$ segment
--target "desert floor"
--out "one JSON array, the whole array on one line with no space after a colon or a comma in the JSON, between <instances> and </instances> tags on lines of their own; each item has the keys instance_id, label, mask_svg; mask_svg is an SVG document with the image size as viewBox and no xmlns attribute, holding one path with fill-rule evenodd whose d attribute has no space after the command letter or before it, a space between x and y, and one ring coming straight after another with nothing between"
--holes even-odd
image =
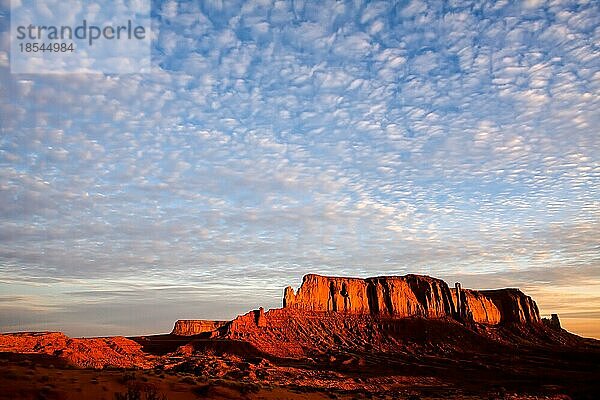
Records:
<instances>
[{"instance_id":1,"label":"desert floor","mask_svg":"<svg viewBox=\"0 0 600 400\"><path fill-rule=\"evenodd\" d=\"M141 394L140 400L227 399L396 399L566 399L570 397L558 395L527 395L511 393L502 387L494 387L475 393L465 392L445 385L438 380L429 381L414 377L396 377L399 383L392 393L373 393L362 390L344 390L295 385L276 385L244 382L228 379L216 379L180 372L156 370L110 370L76 369L60 363L58 359L36 354L21 354L1 353L0 358L0 399L45 400L77 400L81 399L102 400L136 399L135 394ZM130 390L130 397L125 397Z\"/></svg>"}]
</instances>

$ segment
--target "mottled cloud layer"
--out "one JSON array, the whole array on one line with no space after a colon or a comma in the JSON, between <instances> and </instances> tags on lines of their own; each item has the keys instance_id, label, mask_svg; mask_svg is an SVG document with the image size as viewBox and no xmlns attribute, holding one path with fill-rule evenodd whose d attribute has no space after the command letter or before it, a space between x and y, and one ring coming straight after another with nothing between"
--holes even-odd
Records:
<instances>
[{"instance_id":1,"label":"mottled cloud layer","mask_svg":"<svg viewBox=\"0 0 600 400\"><path fill-rule=\"evenodd\" d=\"M153 4L155 73L138 75L21 75L9 73L9 14L3 3L0 23L0 330L58 328L74 334L166 332L177 317L229 317L258 305L278 306L283 286L297 285L305 272L360 276L387 274L424 273L479 287L519 286L537 298L543 313L555 312L597 325L600 318L600 52L600 6L594 2L545 1L511 2L364 2L212 1L176 3L171 1Z\"/></svg>"}]
</instances>

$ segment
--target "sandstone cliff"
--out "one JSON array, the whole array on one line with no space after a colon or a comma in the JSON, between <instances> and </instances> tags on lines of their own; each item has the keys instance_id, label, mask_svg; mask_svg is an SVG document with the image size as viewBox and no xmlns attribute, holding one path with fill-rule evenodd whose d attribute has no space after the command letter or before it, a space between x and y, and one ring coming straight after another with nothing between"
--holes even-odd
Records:
<instances>
[{"instance_id":1,"label":"sandstone cliff","mask_svg":"<svg viewBox=\"0 0 600 400\"><path fill-rule=\"evenodd\" d=\"M308 317L322 319L324 314L334 314L347 319L353 316L368 316L374 320L383 319L400 319L410 317L453 320L460 323L475 323L488 325L527 324L536 324L541 322L537 305L531 298L517 289L504 289L479 291L457 287L451 290L443 280L421 275L389 276L366 278L330 277L313 274L309 274L303 277L302 286L296 291L290 286L284 289L283 308L266 312L261 308L240 316L231 321L187 320L178 320L171 334L189 336L210 333L210 337L218 337L255 332L261 328L280 329L283 320L287 318Z\"/></svg>"},{"instance_id":2,"label":"sandstone cliff","mask_svg":"<svg viewBox=\"0 0 600 400\"><path fill-rule=\"evenodd\" d=\"M480 292L485 296L492 300L495 306L499 309L501 317L501 322L510 323L518 323L522 324L529 323L542 323L537 305L531 297L526 295L521 290L514 288L509 289L485 290Z\"/></svg>"},{"instance_id":3,"label":"sandstone cliff","mask_svg":"<svg viewBox=\"0 0 600 400\"><path fill-rule=\"evenodd\" d=\"M493 325L499 324L501 320L501 313L499 309L491 299L478 291L466 289L460 290L460 302L457 296L457 289L451 289L453 302L457 311L457 317L460 319L486 324Z\"/></svg>"},{"instance_id":4,"label":"sandstone cliff","mask_svg":"<svg viewBox=\"0 0 600 400\"><path fill-rule=\"evenodd\" d=\"M364 314L383 315L400 317L417 316L424 316L430 318L438 318L452 315L454 310L448 286L441 280L425 276L409 275L404 276L378 277L364 279L354 278L328 277L311 274L305 276L302 285L296 294L291 287L286 288L284 294L284 307L313 311L335 311L356 314Z\"/></svg>"},{"instance_id":5,"label":"sandstone cliff","mask_svg":"<svg viewBox=\"0 0 600 400\"><path fill-rule=\"evenodd\" d=\"M228 321L199 320L198 320L177 320L171 334L175 335L188 336L200 334L214 331L220 328L225 325Z\"/></svg>"},{"instance_id":6,"label":"sandstone cliff","mask_svg":"<svg viewBox=\"0 0 600 400\"><path fill-rule=\"evenodd\" d=\"M533 300L517 289L506 289L479 291L466 289L450 289L444 281L432 277L415 275L378 277L362 279L358 278L332 277L309 274L304 277L301 287L295 293L292 287L287 287L284 292L283 308L317 312L339 312L349 314L368 314L378 316L399 318L417 316L436 319L441 318L455 318L460 320L492 325L503 323L535 323L540 322L538 307Z\"/></svg>"}]
</instances>

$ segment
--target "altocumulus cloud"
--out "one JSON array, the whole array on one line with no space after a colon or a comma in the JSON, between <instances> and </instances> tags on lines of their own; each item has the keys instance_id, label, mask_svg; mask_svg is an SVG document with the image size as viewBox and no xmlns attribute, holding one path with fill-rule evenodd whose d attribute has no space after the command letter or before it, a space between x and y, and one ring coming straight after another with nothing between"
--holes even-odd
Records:
<instances>
[{"instance_id":1,"label":"altocumulus cloud","mask_svg":"<svg viewBox=\"0 0 600 400\"><path fill-rule=\"evenodd\" d=\"M600 277L600 142L597 128L600 123L599 5L594 2L482 2L432 5L427 2L170 2L153 4L153 73L138 75L21 75L8 73L9 17L6 1L0 14L0 286L1 330L52 328L79 334L164 332L177 317L230 317L257 305L277 306L281 288L308 272L357 275L425 273L481 287L518 286L537 296L543 313L554 309L598 320Z\"/></svg>"}]
</instances>

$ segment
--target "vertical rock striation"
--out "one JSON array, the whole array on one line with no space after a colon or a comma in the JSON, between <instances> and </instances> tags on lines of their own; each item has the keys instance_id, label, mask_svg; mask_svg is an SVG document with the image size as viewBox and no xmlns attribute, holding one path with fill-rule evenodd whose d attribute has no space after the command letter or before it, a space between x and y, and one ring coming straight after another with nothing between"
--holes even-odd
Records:
<instances>
[{"instance_id":1,"label":"vertical rock striation","mask_svg":"<svg viewBox=\"0 0 600 400\"><path fill-rule=\"evenodd\" d=\"M481 292L467 289L462 289L458 286L456 290L452 290L452 297L457 310L457 317L462 320L492 325L500 324L501 318L500 311L492 300Z\"/></svg>"},{"instance_id":2,"label":"vertical rock striation","mask_svg":"<svg viewBox=\"0 0 600 400\"><path fill-rule=\"evenodd\" d=\"M332 277L309 274L304 277L302 284L296 293L292 287L287 287L284 292L283 307L300 310L322 312L338 312L352 314L367 314L399 318L417 316L436 319L443 318L456 318L460 320L492 325L503 323L540 323L539 311L534 301L518 289L505 289L480 291L461 289L459 283L452 291L443 280L421 275L386 276L362 279L358 278Z\"/></svg>"},{"instance_id":3,"label":"vertical rock striation","mask_svg":"<svg viewBox=\"0 0 600 400\"><path fill-rule=\"evenodd\" d=\"M539 310L536 303L531 297L526 295L518 289L514 288L508 288L509 289L486 290L479 292L484 296L490 299L498 309L500 313L500 322L507 323L518 323L522 324L529 323L541 323L541 319L539 314Z\"/></svg>"},{"instance_id":4,"label":"vertical rock striation","mask_svg":"<svg viewBox=\"0 0 600 400\"><path fill-rule=\"evenodd\" d=\"M464 289L457 283L452 290L443 280L421 275L385 276L366 278L331 277L312 274L305 275L298 291L289 286L284 289L283 309L270 311L266 313L262 307L240 316L231 321L181 320L176 322L172 333L176 335L196 335L210 332L212 336L227 334L239 334L272 328L281 325L281 321L274 319L277 314L279 319L293 311L295 315L310 316L318 318L323 317L322 313L330 313L329 317L369 315L372 319L418 317L433 319L449 318L465 323L476 323L489 325L512 324L532 324L541 323L538 308L534 300L517 289L478 290Z\"/></svg>"},{"instance_id":5,"label":"vertical rock striation","mask_svg":"<svg viewBox=\"0 0 600 400\"><path fill-rule=\"evenodd\" d=\"M292 308L309 311L332 312L342 312L354 314L369 314L401 317L416 316L422 316L430 318L439 318L452 315L454 311L450 290L444 281L426 276L411 275L387 277L377 277L364 279L356 278L328 277L311 274L305 276L302 285L296 294L292 287L287 287L284 292L284 308Z\"/></svg>"}]
</instances>

